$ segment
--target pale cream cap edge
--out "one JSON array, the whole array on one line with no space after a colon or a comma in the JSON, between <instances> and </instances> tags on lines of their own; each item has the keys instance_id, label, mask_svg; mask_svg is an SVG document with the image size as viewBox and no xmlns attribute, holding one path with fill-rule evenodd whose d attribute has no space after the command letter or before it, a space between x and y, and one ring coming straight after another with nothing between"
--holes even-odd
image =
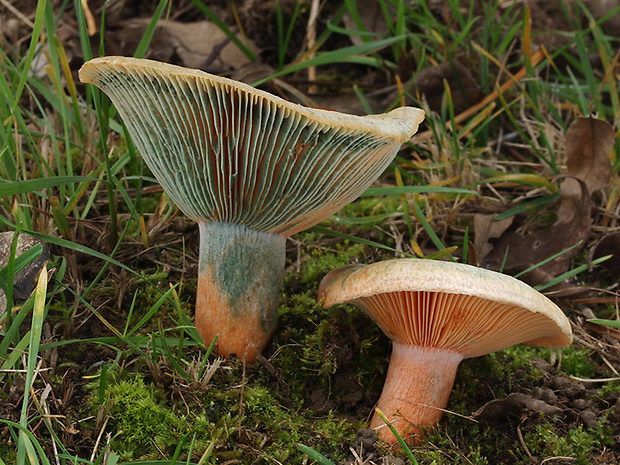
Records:
<instances>
[{"instance_id":1,"label":"pale cream cap edge","mask_svg":"<svg viewBox=\"0 0 620 465\"><path fill-rule=\"evenodd\" d=\"M319 300L326 307L381 293L407 291L441 292L445 293L469 295L509 305L514 305L545 316L556 323L559 329L572 341L572 331L570 322L559 307L549 299L525 283L511 276L485 269L463 264L433 260L411 258L387 260L364 266L352 266L334 270L325 277L319 289Z\"/></svg>"},{"instance_id":2,"label":"pale cream cap edge","mask_svg":"<svg viewBox=\"0 0 620 465\"><path fill-rule=\"evenodd\" d=\"M363 116L351 115L333 111L309 108L290 102L264 91L254 88L247 84L207 73L199 70L182 67L152 60L127 57L109 56L92 59L85 63L79 71L80 80L86 83L97 84L97 76L102 65L117 68L122 67L131 72L133 68L150 69L154 73L174 74L178 77L202 79L217 83L226 87L233 87L261 99L266 99L273 102L280 107L300 114L319 123L332 127L342 127L352 131L359 130L374 134L378 137L401 143L408 141L417 132L419 124L424 120L425 113L422 109L411 107L399 107L385 114Z\"/></svg>"}]
</instances>

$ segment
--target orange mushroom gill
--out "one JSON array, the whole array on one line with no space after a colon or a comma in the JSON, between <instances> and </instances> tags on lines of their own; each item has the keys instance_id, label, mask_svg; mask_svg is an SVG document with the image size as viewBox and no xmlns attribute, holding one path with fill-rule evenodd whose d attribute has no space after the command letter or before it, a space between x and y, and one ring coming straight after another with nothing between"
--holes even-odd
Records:
<instances>
[{"instance_id":1,"label":"orange mushroom gill","mask_svg":"<svg viewBox=\"0 0 620 465\"><path fill-rule=\"evenodd\" d=\"M392 341L392 354L384 387L377 406L387 417L401 437L414 445L421 443L426 430L437 425L447 405L458 365L462 359L483 355L517 344L564 346L571 344L572 332L568 319L554 303L524 283L506 275L457 263L414 259L400 259L376 263L362 267L349 266L334 270L326 275L319 288L319 298L325 307L340 303L352 303L366 312ZM395 444L396 438L376 413L371 422L371 427L379 429L380 438Z\"/></svg>"}]
</instances>

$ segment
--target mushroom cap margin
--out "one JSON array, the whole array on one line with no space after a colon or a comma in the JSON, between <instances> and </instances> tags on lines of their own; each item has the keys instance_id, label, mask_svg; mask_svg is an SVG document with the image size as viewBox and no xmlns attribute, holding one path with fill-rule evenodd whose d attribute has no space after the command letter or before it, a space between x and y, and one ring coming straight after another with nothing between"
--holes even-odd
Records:
<instances>
[{"instance_id":1,"label":"mushroom cap margin","mask_svg":"<svg viewBox=\"0 0 620 465\"><path fill-rule=\"evenodd\" d=\"M567 346L572 342L572 332L569 320L555 303L525 283L509 275L464 264L424 259L393 259L364 266L352 265L333 270L324 277L319 288L318 300L326 307L343 303L352 303L364 308L363 299L381 294L404 292L423 292L470 296L482 300L495 302L524 311L524 315L531 314L545 317L557 326L557 332L549 337L518 341L531 345ZM386 333L388 323L382 321L376 321Z\"/></svg>"},{"instance_id":2,"label":"mushroom cap margin","mask_svg":"<svg viewBox=\"0 0 620 465\"><path fill-rule=\"evenodd\" d=\"M195 79L200 79L209 81L244 92L255 98L270 100L283 109L298 113L320 124L331 127L342 127L352 131L360 130L375 134L378 138L383 138L398 143L405 143L417 132L419 124L424 120L425 114L423 109L412 107L398 107L387 113L381 114L362 116L353 115L322 109L309 108L295 103L289 102L279 97L241 82L207 73L203 71L151 60L118 56L106 56L92 59L85 63L79 71L79 76L82 82L93 84L97 84L102 67L124 68L128 73L140 68L144 70L148 68L152 74L174 74L179 78L190 80Z\"/></svg>"}]
</instances>

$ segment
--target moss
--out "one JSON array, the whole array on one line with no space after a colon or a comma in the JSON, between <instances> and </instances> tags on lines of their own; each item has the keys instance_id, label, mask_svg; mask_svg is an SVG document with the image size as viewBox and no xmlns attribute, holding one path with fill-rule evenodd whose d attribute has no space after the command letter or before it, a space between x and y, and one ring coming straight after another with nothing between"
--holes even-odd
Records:
<instances>
[{"instance_id":1,"label":"moss","mask_svg":"<svg viewBox=\"0 0 620 465\"><path fill-rule=\"evenodd\" d=\"M608 445L604 438L610 436L608 431L604 431L600 423L596 428L589 430L580 425L576 428L569 431L567 435L558 435L556 426L551 423L542 423L534 426L532 430L525 434L525 441L532 454L542 457L556 457L560 456L573 458L573 463L583 465L587 465L591 463L591 459L590 454L592 450Z\"/></svg>"},{"instance_id":2,"label":"moss","mask_svg":"<svg viewBox=\"0 0 620 465\"><path fill-rule=\"evenodd\" d=\"M281 299L279 323L274 342L278 356L273 362L277 367L288 374L287 382L294 400L302 403L311 388L334 389L331 378L340 371L346 371L351 378L361 380L365 390L380 392L387 367L390 348L389 341L377 326L359 309L351 305L340 305L324 309L317 303L313 291L306 291L300 294L286 295Z\"/></svg>"},{"instance_id":3,"label":"moss","mask_svg":"<svg viewBox=\"0 0 620 465\"><path fill-rule=\"evenodd\" d=\"M113 442L113 447L125 460L138 458L141 450L151 450L154 443L161 447L162 445L161 437L173 431L177 436L184 430L184 426L171 410L166 408L167 404L152 386L144 382L140 376L125 380L121 380L108 386L104 396L104 403L111 404L110 413L112 426L119 434Z\"/></svg>"},{"instance_id":4,"label":"moss","mask_svg":"<svg viewBox=\"0 0 620 465\"><path fill-rule=\"evenodd\" d=\"M362 256L364 251L364 244L351 244L349 240L345 240L341 243L337 244L335 251L325 251L324 249L314 248L310 250L307 256L307 260L302 264L300 274L301 281L305 286L310 285L316 289L321 279L331 270L346 265L350 264L353 259Z\"/></svg>"},{"instance_id":5,"label":"moss","mask_svg":"<svg viewBox=\"0 0 620 465\"><path fill-rule=\"evenodd\" d=\"M613 394L611 393L616 393L620 394L620 381L611 381L613 382L608 382L604 384L598 392L598 396L602 398L607 398L607 396Z\"/></svg>"},{"instance_id":6,"label":"moss","mask_svg":"<svg viewBox=\"0 0 620 465\"><path fill-rule=\"evenodd\" d=\"M402 204L399 197L392 197L381 198L373 197L367 197L361 198L345 206L336 216L337 223L355 226L358 230L357 234L363 233L369 231L382 223L391 215L398 213L402 214Z\"/></svg>"},{"instance_id":7,"label":"moss","mask_svg":"<svg viewBox=\"0 0 620 465\"><path fill-rule=\"evenodd\" d=\"M279 315L279 321L272 347L276 350L278 355L273 361L274 365L279 369L287 373L287 383L291 398L295 404L302 405L307 391L313 387L327 382L327 378L321 378L316 375L318 371L331 371L326 367L330 364L329 360L321 360L323 344L320 342L325 334L329 311L323 308L316 302L315 291L309 290L299 294L284 294L280 300ZM320 365L326 365L321 370Z\"/></svg>"},{"instance_id":8,"label":"moss","mask_svg":"<svg viewBox=\"0 0 620 465\"><path fill-rule=\"evenodd\" d=\"M133 324L138 323L153 307L162 298L162 290L156 286L165 289L170 281L170 274L164 269L158 267L140 271L144 280L132 279L126 289L124 305L128 308L132 308L131 319L128 326L131 330ZM157 316L160 320L167 315L171 314L173 310L167 299L161 305L157 311ZM154 330L152 326L146 325L145 330ZM150 319L154 325L158 322L154 319Z\"/></svg>"},{"instance_id":9,"label":"moss","mask_svg":"<svg viewBox=\"0 0 620 465\"><path fill-rule=\"evenodd\" d=\"M310 440L312 441L311 447L324 452L328 458L337 463L341 461L347 456L349 451L345 448L350 438L354 437L355 433L362 425L350 422L338 417L334 412L330 411L326 417L316 422L313 426L313 436Z\"/></svg>"},{"instance_id":10,"label":"moss","mask_svg":"<svg viewBox=\"0 0 620 465\"><path fill-rule=\"evenodd\" d=\"M14 444L10 442L0 442L0 457L6 464L17 463L17 449Z\"/></svg>"},{"instance_id":11,"label":"moss","mask_svg":"<svg viewBox=\"0 0 620 465\"><path fill-rule=\"evenodd\" d=\"M316 419L282 407L273 396L270 390L260 385L246 387L243 398L244 406L242 421L243 428L251 447L258 449L270 460L265 463L271 463L274 459L281 463L302 463L304 455L298 448L296 444L310 442L314 445L319 444L329 451L339 451L338 458L344 458L344 451L342 446L347 438L355 433L352 425L343 420L338 420L330 413L327 418Z\"/></svg>"},{"instance_id":12,"label":"moss","mask_svg":"<svg viewBox=\"0 0 620 465\"><path fill-rule=\"evenodd\" d=\"M595 364L590 360L591 355L589 350L584 348L580 348L573 346L562 349L561 356L561 366L563 371L568 375L586 378L590 378L594 375L595 369Z\"/></svg>"},{"instance_id":13,"label":"moss","mask_svg":"<svg viewBox=\"0 0 620 465\"><path fill-rule=\"evenodd\" d=\"M549 360L551 359L551 350L556 350L545 347L532 347L524 345L516 345L502 351L490 354L486 357L495 361L492 367L494 374L499 378L509 378L511 372L517 371L528 380L533 380L540 379L543 372L532 365L531 360L538 358ZM572 346L561 349L561 357L560 362L562 371L568 375L583 377L591 377L594 373L595 365L590 358L590 353L587 349Z\"/></svg>"},{"instance_id":14,"label":"moss","mask_svg":"<svg viewBox=\"0 0 620 465\"><path fill-rule=\"evenodd\" d=\"M304 455L297 447L297 443L306 443L332 451L333 457L344 458L346 451L343 445L355 432L356 425L330 414L322 418L316 418L306 410L286 408L282 406L273 390L262 385L260 376L249 376L243 390L229 387L239 381L243 369L240 363L231 360L226 370L219 369L213 380L214 388L201 393L189 392L184 395L185 403L177 408L153 385L138 376L130 379L120 379L116 371L109 372L108 381L103 398L103 405L111 405L107 430L113 435L111 450L123 460L152 460L170 457L178 447L181 459L185 459L192 448L191 460L198 460L211 444L215 444L212 457L216 463L232 460L241 465L259 463L302 463ZM100 409L98 395L99 382L89 384L91 415ZM243 443L246 447L240 448L238 443ZM242 398L243 408L238 407Z\"/></svg>"},{"instance_id":15,"label":"moss","mask_svg":"<svg viewBox=\"0 0 620 465\"><path fill-rule=\"evenodd\" d=\"M522 381L533 382L542 379L543 371L532 364L531 360L537 358L549 359L549 348L540 348L521 345L515 345L504 350L490 354L485 359L490 369L495 377L508 381L508 388L511 392L514 387L514 381L518 378Z\"/></svg>"},{"instance_id":16,"label":"moss","mask_svg":"<svg viewBox=\"0 0 620 465\"><path fill-rule=\"evenodd\" d=\"M427 438L426 443L434 447L423 447L413 450L414 456L420 465L451 465L464 464L487 465L493 463L506 463L502 461L496 461L492 458L497 456L497 452L508 449L508 443L493 433L490 429L462 418L454 417L456 424L451 424L451 421L443 421L443 428L433 431ZM465 441L463 437L457 436L447 433L446 429L453 432L460 429L476 437L483 437L486 439L472 442ZM447 423L451 425L446 427Z\"/></svg>"},{"instance_id":17,"label":"moss","mask_svg":"<svg viewBox=\"0 0 620 465\"><path fill-rule=\"evenodd\" d=\"M433 463L437 465L507 463L527 465L532 462L523 447L515 447L514 431L476 423L450 414L444 416L441 427L427 436L426 444L433 444L432 448L422 447L413 451L416 458L421 465ZM611 446L611 434L602 421L594 429L588 429L580 425L569 431L560 433L561 425L547 421L535 424L522 425L524 442L531 454L539 460L552 457L569 457L573 459L573 463L586 465L592 463L591 451ZM469 442L467 438L476 438L476 442Z\"/></svg>"}]
</instances>

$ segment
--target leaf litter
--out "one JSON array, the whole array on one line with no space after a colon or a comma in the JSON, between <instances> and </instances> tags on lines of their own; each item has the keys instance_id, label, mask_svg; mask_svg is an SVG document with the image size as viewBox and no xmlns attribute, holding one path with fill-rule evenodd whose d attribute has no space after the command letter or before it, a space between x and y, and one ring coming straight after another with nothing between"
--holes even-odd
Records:
<instances>
[{"instance_id":1,"label":"leaf litter","mask_svg":"<svg viewBox=\"0 0 620 465\"><path fill-rule=\"evenodd\" d=\"M536 268L521 277L531 285L541 284L568 271L574 259L584 246L592 227L591 212L592 204L591 195L608 185L612 167L610 157L615 141L615 134L610 124L603 120L592 118L578 118L569 128L565 136L566 170L560 179L559 196L554 214L555 220L549 228L532 226L519 216L504 228L508 219L493 228L505 229L500 236L494 238L494 246L490 252L484 255L484 265L497 270L502 269L510 274L514 274L525 271L551 256L559 254L557 258ZM488 232L492 227L480 219L477 223L481 229L484 223ZM480 230L481 236L485 237L484 230Z\"/></svg>"}]
</instances>

